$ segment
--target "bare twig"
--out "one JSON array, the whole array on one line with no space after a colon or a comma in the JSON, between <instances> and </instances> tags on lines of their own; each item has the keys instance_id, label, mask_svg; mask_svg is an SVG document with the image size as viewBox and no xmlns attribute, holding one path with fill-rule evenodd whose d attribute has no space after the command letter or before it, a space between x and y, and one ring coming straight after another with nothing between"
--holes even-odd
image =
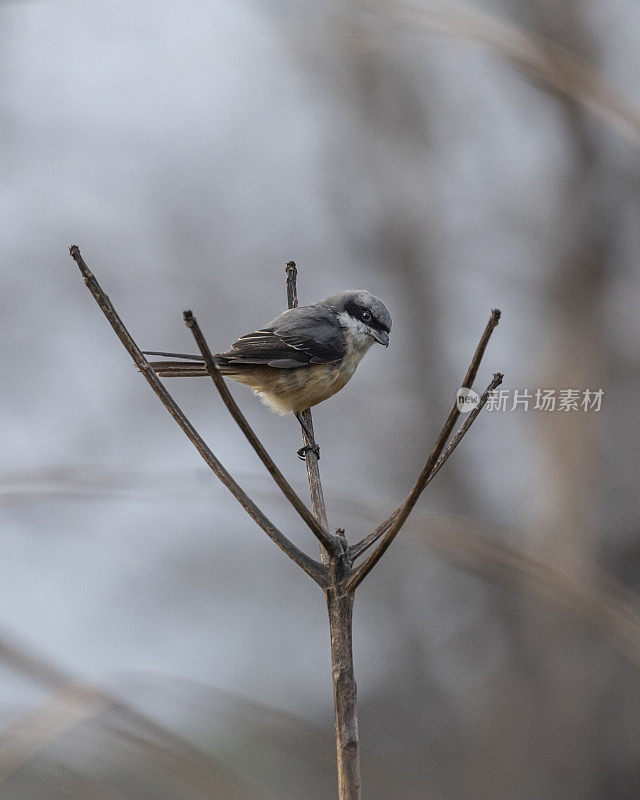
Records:
<instances>
[{"instance_id":1,"label":"bare twig","mask_svg":"<svg viewBox=\"0 0 640 800\"><path fill-rule=\"evenodd\" d=\"M222 399L231 415L238 425L272 477L287 499L326 549L331 553L337 548L335 538L328 531L324 529L321 523L308 509L280 471L260 441L241 411L228 388L192 311L184 311L185 323L191 330L204 360L205 364Z\"/></svg>"},{"instance_id":2,"label":"bare twig","mask_svg":"<svg viewBox=\"0 0 640 800\"><path fill-rule=\"evenodd\" d=\"M489 320L481 337L464 380L460 387L468 389L472 388L476 376L482 359L490 338L501 317L501 311L498 309L493 309ZM459 414L457 403L456 402L455 408L458 412L456 419Z\"/></svg>"},{"instance_id":3,"label":"bare twig","mask_svg":"<svg viewBox=\"0 0 640 800\"><path fill-rule=\"evenodd\" d=\"M491 393L501 384L504 377L502 373L495 373L492 380L481 397L477 405L470 413L468 417L451 440L444 452L440 455L429 476L427 484L432 480L453 452L469 429L479 414L486 403Z\"/></svg>"},{"instance_id":4,"label":"bare twig","mask_svg":"<svg viewBox=\"0 0 640 800\"><path fill-rule=\"evenodd\" d=\"M423 490L460 442L483 408L490 394L501 384L503 377L502 373L496 373L482 396L478 405L471 413L468 418L458 431L447 450L440 456L442 449L440 445L441 438L431 454L423 473L426 477L422 480L422 475L415 487L400 508L398 512L394 512L394 517L383 536L381 541L373 552L354 572L347 585L350 591L354 591L380 559L398 533L411 512Z\"/></svg>"},{"instance_id":5,"label":"bare twig","mask_svg":"<svg viewBox=\"0 0 640 800\"><path fill-rule=\"evenodd\" d=\"M385 534L408 503L414 498L411 509L430 480L430 474L436 463L460 415L458 404L454 402L453 407L423 470L420 475L410 494L394 512L370 534L349 549L350 559L355 560ZM501 313L499 309L493 309L489 320L482 335L464 379L461 388L471 389L490 338L500 319Z\"/></svg>"},{"instance_id":6,"label":"bare twig","mask_svg":"<svg viewBox=\"0 0 640 800\"><path fill-rule=\"evenodd\" d=\"M326 507L320 477L317 454L309 447L311 443L304 429L302 433L303 443L306 447L305 458L313 511L316 518L325 531L329 530ZM288 305L289 309L298 307L297 286L297 269L294 261L289 261L286 266L286 281ZM302 416L309 430L313 433L313 424L310 408L302 412ZM321 547L321 559L327 565L329 558L329 554L325 548Z\"/></svg>"},{"instance_id":7,"label":"bare twig","mask_svg":"<svg viewBox=\"0 0 640 800\"><path fill-rule=\"evenodd\" d=\"M290 309L298 307L297 286L297 268L294 261L288 261L285 269L286 273L286 285L288 308Z\"/></svg>"},{"instance_id":8,"label":"bare twig","mask_svg":"<svg viewBox=\"0 0 640 800\"><path fill-rule=\"evenodd\" d=\"M298 548L274 526L228 472L206 444L164 386L126 328L105 292L101 288L94 276L85 263L77 245L72 245L69 252L80 269L86 284L120 340L151 387L177 423L194 445L213 472L230 491L259 526L288 556L322 587L326 586L327 580L325 567L307 555Z\"/></svg>"}]
</instances>

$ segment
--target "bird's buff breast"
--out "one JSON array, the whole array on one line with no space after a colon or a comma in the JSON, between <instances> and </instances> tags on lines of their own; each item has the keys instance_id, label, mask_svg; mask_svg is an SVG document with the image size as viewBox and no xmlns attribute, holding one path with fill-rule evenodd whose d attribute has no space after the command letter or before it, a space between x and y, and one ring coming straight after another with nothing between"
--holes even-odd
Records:
<instances>
[{"instance_id":1,"label":"bird's buff breast","mask_svg":"<svg viewBox=\"0 0 640 800\"><path fill-rule=\"evenodd\" d=\"M316 405L330 397L344 387L354 373L360 358L348 356L339 362L306 366L292 369L262 368L241 374L231 375L234 379L249 386L262 401L277 413L284 414L292 411L297 412Z\"/></svg>"}]
</instances>

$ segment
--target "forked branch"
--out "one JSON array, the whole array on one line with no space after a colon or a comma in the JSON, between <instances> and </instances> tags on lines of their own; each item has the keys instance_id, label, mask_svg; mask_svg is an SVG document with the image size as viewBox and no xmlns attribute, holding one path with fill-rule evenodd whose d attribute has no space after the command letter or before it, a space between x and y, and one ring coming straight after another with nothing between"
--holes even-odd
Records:
<instances>
[{"instance_id":1,"label":"forked branch","mask_svg":"<svg viewBox=\"0 0 640 800\"><path fill-rule=\"evenodd\" d=\"M385 537L368 559L355 569L349 583L349 589L354 590L375 565L389 546L406 520L418 499L432 478L445 462L478 416L490 393L501 383L503 375L496 373L493 380L483 395L478 405L458 432L444 455L443 450L460 415L457 402L455 402L447 420L432 450L422 471L409 495L393 513L370 534L350 549L350 556L353 561L382 537ZM471 389L491 334L500 320L500 311L494 308L477 347L461 388Z\"/></svg>"},{"instance_id":2,"label":"forked branch","mask_svg":"<svg viewBox=\"0 0 640 800\"><path fill-rule=\"evenodd\" d=\"M336 546L335 538L328 532L302 501L282 474L262 444L246 419L230 392L192 311L184 311L184 317L185 323L190 329L204 360L205 364L222 399L231 415L238 425L272 477L285 496L321 543L331 553L335 552Z\"/></svg>"},{"instance_id":3,"label":"forked branch","mask_svg":"<svg viewBox=\"0 0 640 800\"><path fill-rule=\"evenodd\" d=\"M151 387L177 423L194 445L213 472L230 491L259 526L287 555L323 588L327 585L327 570L322 564L309 557L276 528L233 478L209 448L164 386L128 331L111 302L84 261L78 247L74 244L70 249L70 253L81 271L84 281L123 345L130 355Z\"/></svg>"},{"instance_id":4,"label":"forked branch","mask_svg":"<svg viewBox=\"0 0 640 800\"><path fill-rule=\"evenodd\" d=\"M278 469L233 399L194 316L190 311L185 312L185 321L193 334L207 368L226 406L282 492L319 540L323 564L307 556L276 528L231 476L202 439L170 394L131 336L106 295L85 263L75 244L69 251L80 269L86 284L119 338L151 387L214 473L231 492L255 521L280 548L323 588L326 596L330 623L332 672L334 692L339 795L341 800L360 800L361 794L356 688L352 652L352 611L355 589L380 559L403 525L425 487L442 467L480 413L490 394L502 381L502 374L496 374L476 407L446 446L460 413L456 403L415 485L405 501L372 533L352 548L348 547L343 530L333 535L329 532L316 452L307 447L305 455L313 512L309 511ZM487 344L501 314L496 310L492 315L478 346L462 386L471 388ZM296 283L297 270L294 261L287 264L287 295L289 309L298 306ZM368 558L354 570L351 563L378 539L382 539ZM309 431L313 432L311 414L308 409L302 414ZM303 432L304 445L310 444L307 434Z\"/></svg>"},{"instance_id":5,"label":"forked branch","mask_svg":"<svg viewBox=\"0 0 640 800\"><path fill-rule=\"evenodd\" d=\"M471 412L463 424L458 430L436 462L431 472L427 481L427 485L439 471L458 445L473 423L485 405L489 397L502 382L504 375L501 373L494 373L492 380L481 397L477 405Z\"/></svg>"}]
</instances>

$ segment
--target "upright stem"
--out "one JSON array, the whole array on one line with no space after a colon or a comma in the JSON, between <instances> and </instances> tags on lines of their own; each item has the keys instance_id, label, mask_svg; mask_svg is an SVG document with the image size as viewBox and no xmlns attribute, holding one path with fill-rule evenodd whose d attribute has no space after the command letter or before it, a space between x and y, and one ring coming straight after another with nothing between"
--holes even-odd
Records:
<instances>
[{"instance_id":1,"label":"upright stem","mask_svg":"<svg viewBox=\"0 0 640 800\"><path fill-rule=\"evenodd\" d=\"M361 780L357 704L357 690L354 672L352 648L352 614L354 594L346 591L344 585L329 587L326 592L330 628L332 672L334 698L339 800L361 800Z\"/></svg>"},{"instance_id":2,"label":"upright stem","mask_svg":"<svg viewBox=\"0 0 640 800\"><path fill-rule=\"evenodd\" d=\"M308 450L305 457L313 514L320 525L325 531L329 531L326 508L320 476L319 470L318 459L313 451ZM320 546L320 554L322 562L328 566L330 559L329 554L326 548L321 541ZM313 432L313 423L310 409L306 409L302 415L309 429ZM310 443L306 434L303 429L302 433L303 444L308 445Z\"/></svg>"},{"instance_id":3,"label":"upright stem","mask_svg":"<svg viewBox=\"0 0 640 800\"><path fill-rule=\"evenodd\" d=\"M324 530L329 531L326 509L316 453L308 448L305 458L313 512L314 516ZM298 307L297 284L297 269L294 261L289 261L286 266L286 282L288 309ZM313 422L310 408L302 411L302 415L309 430L313 432ZM321 542L320 547L321 560L327 566L330 560L329 553ZM302 434L303 445L308 446L310 441L303 429Z\"/></svg>"},{"instance_id":4,"label":"upright stem","mask_svg":"<svg viewBox=\"0 0 640 800\"><path fill-rule=\"evenodd\" d=\"M330 554L324 546L320 545L321 557L328 570L329 581L325 588L330 629L332 675L334 696L335 735L336 739L339 800L361 800L361 776L357 708L357 691L353 663L352 638L352 616L354 593L347 589L347 583L352 574L349 558L349 547L343 531L336 531L337 550ZM324 530L329 531L317 456L309 449L306 454L306 463L313 513ZM291 261L286 266L288 307L294 308L298 306L297 287L297 271L295 262ZM313 433L312 412L308 409L302 412L306 423ZM307 436L303 430L303 443L309 444Z\"/></svg>"}]
</instances>

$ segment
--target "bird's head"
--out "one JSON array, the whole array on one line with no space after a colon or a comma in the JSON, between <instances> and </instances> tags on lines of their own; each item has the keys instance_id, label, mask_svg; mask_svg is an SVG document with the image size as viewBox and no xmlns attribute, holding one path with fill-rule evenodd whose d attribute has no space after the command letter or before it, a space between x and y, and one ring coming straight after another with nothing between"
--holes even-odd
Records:
<instances>
[{"instance_id":1,"label":"bird's head","mask_svg":"<svg viewBox=\"0 0 640 800\"><path fill-rule=\"evenodd\" d=\"M352 290L335 294L323 301L332 308L338 316L343 327L348 329L356 341L367 347L375 341L387 347L392 324L390 313L382 301L367 290Z\"/></svg>"}]
</instances>

